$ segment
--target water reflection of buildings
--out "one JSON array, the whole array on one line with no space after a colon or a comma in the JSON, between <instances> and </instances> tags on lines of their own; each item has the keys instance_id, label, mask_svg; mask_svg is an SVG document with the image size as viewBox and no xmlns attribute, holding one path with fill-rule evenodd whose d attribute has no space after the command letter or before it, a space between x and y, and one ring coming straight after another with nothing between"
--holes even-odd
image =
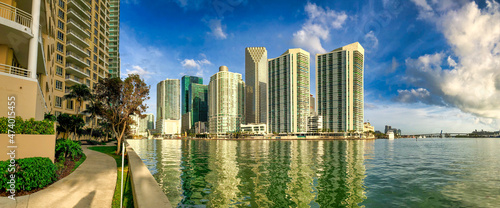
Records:
<instances>
[{"instance_id":1,"label":"water reflection of buildings","mask_svg":"<svg viewBox=\"0 0 500 208\"><path fill-rule=\"evenodd\" d=\"M156 162L158 174L164 177L155 176L164 189L173 205L205 205L209 207L229 207L233 206L266 207L356 207L365 199L363 183L365 176L364 157L365 141L243 141L167 140L162 142L162 146L144 146L143 148L164 153L155 155L156 159L145 160L145 162ZM161 141L149 141L157 144Z\"/></svg>"}]
</instances>

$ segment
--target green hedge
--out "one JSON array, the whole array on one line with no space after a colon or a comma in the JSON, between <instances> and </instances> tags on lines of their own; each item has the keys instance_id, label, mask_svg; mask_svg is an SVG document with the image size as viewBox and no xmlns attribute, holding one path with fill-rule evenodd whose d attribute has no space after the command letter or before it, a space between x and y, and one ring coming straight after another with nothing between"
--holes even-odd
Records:
<instances>
[{"instance_id":1,"label":"green hedge","mask_svg":"<svg viewBox=\"0 0 500 208\"><path fill-rule=\"evenodd\" d=\"M5 117L0 117L0 134L7 134L9 129L14 130L15 134L37 134L50 135L55 134L54 129L54 121L46 120L39 121L35 121L34 118L32 118L28 120L24 120L20 117L16 117L14 125L12 129L10 128L9 124L13 125L9 123L9 118Z\"/></svg>"},{"instance_id":2,"label":"green hedge","mask_svg":"<svg viewBox=\"0 0 500 208\"><path fill-rule=\"evenodd\" d=\"M63 139L58 139L56 142L56 147L55 151L56 155L55 154L56 158L62 157L66 158L71 157L74 161L75 157L82 156L83 156L83 151L79 142L71 141L73 140Z\"/></svg>"},{"instance_id":3,"label":"green hedge","mask_svg":"<svg viewBox=\"0 0 500 208\"><path fill-rule=\"evenodd\" d=\"M29 191L36 188L43 188L57 180L56 167L49 158L35 157L32 158L28 158L20 159L16 160L16 171L15 176L16 184L16 191L22 190ZM10 184L6 183L10 180L10 172L8 172L8 167L11 161L0 161L0 190L6 191L9 187Z\"/></svg>"}]
</instances>

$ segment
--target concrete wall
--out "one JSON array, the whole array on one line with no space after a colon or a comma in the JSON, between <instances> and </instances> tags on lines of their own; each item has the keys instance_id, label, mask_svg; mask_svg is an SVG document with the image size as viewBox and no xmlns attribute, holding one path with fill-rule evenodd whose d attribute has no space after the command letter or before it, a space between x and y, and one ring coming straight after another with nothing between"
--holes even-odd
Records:
<instances>
[{"instance_id":1,"label":"concrete wall","mask_svg":"<svg viewBox=\"0 0 500 208\"><path fill-rule=\"evenodd\" d=\"M34 135L20 134L16 134L15 139L16 144L10 144L8 134L0 134L0 161L10 160L10 156L6 154L12 149L6 147L13 145L17 146L16 151L16 159L26 158L33 157L47 157L54 161L55 159L55 146L56 140L55 135Z\"/></svg>"},{"instance_id":2,"label":"concrete wall","mask_svg":"<svg viewBox=\"0 0 500 208\"><path fill-rule=\"evenodd\" d=\"M7 97L15 96L15 115L20 116L24 119L37 118L36 114L37 104L37 94L39 90L38 85L36 79L32 79L15 76L14 75L0 74L0 97L2 101L7 101ZM0 102L0 117L8 117L8 102Z\"/></svg>"},{"instance_id":3,"label":"concrete wall","mask_svg":"<svg viewBox=\"0 0 500 208\"><path fill-rule=\"evenodd\" d=\"M166 195L162 190L150 172L140 158L129 145L126 149L128 157L130 175L134 200L134 206L137 208L148 208L153 207L157 208L164 207L170 208L172 207Z\"/></svg>"}]
</instances>

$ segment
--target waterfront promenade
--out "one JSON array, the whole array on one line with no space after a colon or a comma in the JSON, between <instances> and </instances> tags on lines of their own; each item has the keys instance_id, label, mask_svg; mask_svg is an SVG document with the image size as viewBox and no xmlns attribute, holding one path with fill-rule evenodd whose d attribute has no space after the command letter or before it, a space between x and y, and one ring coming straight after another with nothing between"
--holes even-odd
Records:
<instances>
[{"instance_id":1,"label":"waterfront promenade","mask_svg":"<svg viewBox=\"0 0 500 208\"><path fill-rule=\"evenodd\" d=\"M73 173L42 190L31 195L16 197L16 201L3 197L0 198L0 207L7 208L38 208L45 207L49 208L84 207L95 207L104 208L111 207L113 196L115 190L117 174L116 163L112 157L102 153L87 149L84 145L83 150L87 158Z\"/></svg>"}]
</instances>

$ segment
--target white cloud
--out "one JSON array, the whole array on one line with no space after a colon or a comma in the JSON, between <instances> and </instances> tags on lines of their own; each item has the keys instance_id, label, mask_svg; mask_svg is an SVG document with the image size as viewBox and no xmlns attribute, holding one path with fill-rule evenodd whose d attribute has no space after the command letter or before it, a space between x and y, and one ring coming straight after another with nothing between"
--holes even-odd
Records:
<instances>
[{"instance_id":1,"label":"white cloud","mask_svg":"<svg viewBox=\"0 0 500 208\"><path fill-rule=\"evenodd\" d=\"M308 16L308 18L300 30L294 33L292 41L295 46L303 48L308 51L312 54L320 53L324 53L327 51L322 47L321 40L325 41L328 40L330 30L335 29L340 29L345 22L348 16L343 12L337 12L328 8L325 9L316 5L316 4L308 2L304 9Z\"/></svg>"},{"instance_id":2,"label":"white cloud","mask_svg":"<svg viewBox=\"0 0 500 208\"><path fill-rule=\"evenodd\" d=\"M400 65L395 57L394 58L393 56L391 65L391 69L390 73L395 72L396 70Z\"/></svg>"},{"instance_id":3,"label":"white cloud","mask_svg":"<svg viewBox=\"0 0 500 208\"><path fill-rule=\"evenodd\" d=\"M378 48L378 46L379 42L377 37L375 35L373 31L371 31L364 36L365 42L369 44L374 49Z\"/></svg>"},{"instance_id":4,"label":"white cloud","mask_svg":"<svg viewBox=\"0 0 500 208\"><path fill-rule=\"evenodd\" d=\"M155 74L152 72L148 71L141 67L136 65L134 65L133 67L132 65L132 70L128 69L124 70L127 72L121 74L121 77L126 77L130 74L137 74L142 78L147 79L151 77L150 75Z\"/></svg>"},{"instance_id":5,"label":"white cloud","mask_svg":"<svg viewBox=\"0 0 500 208\"><path fill-rule=\"evenodd\" d=\"M475 2L471 2L456 10L450 10L432 20L443 33L448 43L452 48L450 52L455 60L443 53L428 54L415 59L406 59L408 80L420 87L427 89L431 94L442 97L445 102L462 110L483 118L500 118L500 46L500 4L493 1L487 1L486 8L480 9ZM445 61L450 68L445 70L441 67Z\"/></svg>"},{"instance_id":6,"label":"white cloud","mask_svg":"<svg viewBox=\"0 0 500 208\"><path fill-rule=\"evenodd\" d=\"M203 77L205 70L203 66L210 65L212 65L212 63L208 60L205 58L200 60L188 59L184 59L181 63L182 67L187 70L182 72L181 71L180 75L193 75ZM200 54L200 56L204 56L207 57L203 54Z\"/></svg>"},{"instance_id":7,"label":"white cloud","mask_svg":"<svg viewBox=\"0 0 500 208\"><path fill-rule=\"evenodd\" d=\"M437 133L443 130L443 133L469 133L477 129L482 129L490 131L494 130L497 131L500 126L500 120L496 119L486 119L462 112L460 109L441 106L431 106L420 104L412 104L411 106L404 104L392 104L388 106L377 104L378 108L365 108L365 119L375 126L376 130L383 130L385 125L390 125L396 128L401 128L403 134Z\"/></svg>"},{"instance_id":8,"label":"white cloud","mask_svg":"<svg viewBox=\"0 0 500 208\"><path fill-rule=\"evenodd\" d=\"M212 19L208 21L208 25L211 31L210 34L214 35L217 39L225 39L227 38L227 34L224 32L222 24L220 19Z\"/></svg>"}]
</instances>

